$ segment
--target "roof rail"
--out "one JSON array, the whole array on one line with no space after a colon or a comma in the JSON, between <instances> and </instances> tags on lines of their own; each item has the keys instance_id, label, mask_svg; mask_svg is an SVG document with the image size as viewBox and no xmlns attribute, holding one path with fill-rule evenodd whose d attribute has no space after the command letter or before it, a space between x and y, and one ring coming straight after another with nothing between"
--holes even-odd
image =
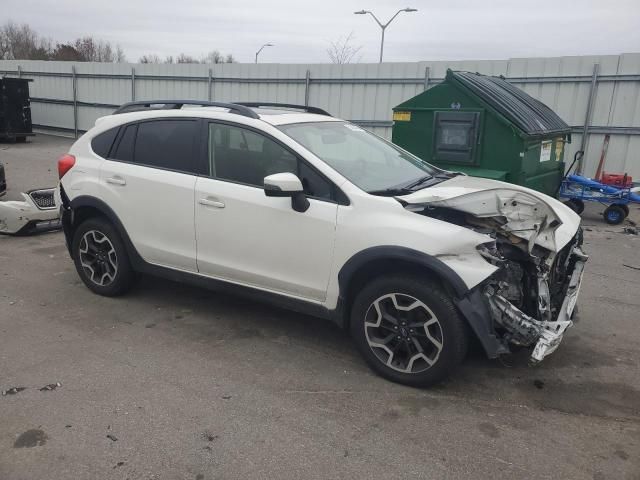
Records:
<instances>
[{"instance_id":1,"label":"roof rail","mask_svg":"<svg viewBox=\"0 0 640 480\"><path fill-rule=\"evenodd\" d=\"M317 107L301 105L284 103L270 102L235 102L236 105L242 105L242 106L258 108L263 107L271 107L289 109L293 109L302 110L309 113L317 114L327 116L332 116L328 112L322 109Z\"/></svg>"},{"instance_id":2,"label":"roof rail","mask_svg":"<svg viewBox=\"0 0 640 480\"><path fill-rule=\"evenodd\" d=\"M260 118L258 114L252 109L240 104L193 100L147 100L143 101L136 101L123 104L112 113L117 114L140 111L155 110L160 110L181 109L184 105L188 105L218 107L228 109L230 113L234 113L240 115L256 119Z\"/></svg>"}]
</instances>

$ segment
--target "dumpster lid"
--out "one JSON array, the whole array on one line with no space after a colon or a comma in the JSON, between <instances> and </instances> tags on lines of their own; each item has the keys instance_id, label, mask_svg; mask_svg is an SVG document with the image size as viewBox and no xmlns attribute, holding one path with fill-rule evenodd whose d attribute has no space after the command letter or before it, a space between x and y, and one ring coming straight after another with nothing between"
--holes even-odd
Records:
<instances>
[{"instance_id":1,"label":"dumpster lid","mask_svg":"<svg viewBox=\"0 0 640 480\"><path fill-rule=\"evenodd\" d=\"M453 71L449 69L445 80L453 80L465 87L510 121L525 134L529 136L540 136L544 135L570 133L571 129L554 111L544 104L508 82L502 77L488 76L475 73L460 71Z\"/></svg>"}]
</instances>

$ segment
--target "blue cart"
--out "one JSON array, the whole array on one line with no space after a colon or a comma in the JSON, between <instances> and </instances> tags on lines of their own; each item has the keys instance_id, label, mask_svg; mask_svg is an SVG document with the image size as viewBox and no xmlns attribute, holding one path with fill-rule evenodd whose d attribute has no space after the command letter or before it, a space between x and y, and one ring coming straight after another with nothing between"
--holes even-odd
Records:
<instances>
[{"instance_id":1,"label":"blue cart","mask_svg":"<svg viewBox=\"0 0 640 480\"><path fill-rule=\"evenodd\" d=\"M629 213L629 203L635 203L640 204L640 196L632 188L619 188L604 184L592 179L578 175L572 174L566 176L563 180L560 187L559 194L560 197L568 200L564 203L580 215L584 209L584 201L597 202L607 206L603 215L606 222L610 224L615 225L622 223Z\"/></svg>"}]
</instances>

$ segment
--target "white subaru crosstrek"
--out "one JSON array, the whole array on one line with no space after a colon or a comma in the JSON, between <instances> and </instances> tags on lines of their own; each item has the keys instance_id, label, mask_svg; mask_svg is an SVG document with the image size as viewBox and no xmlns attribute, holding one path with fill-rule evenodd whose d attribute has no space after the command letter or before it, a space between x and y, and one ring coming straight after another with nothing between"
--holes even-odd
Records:
<instances>
[{"instance_id":1,"label":"white subaru crosstrek","mask_svg":"<svg viewBox=\"0 0 640 480\"><path fill-rule=\"evenodd\" d=\"M186 101L146 101L127 104L100 120L59 159L61 214L68 248L80 277L90 290L109 297L127 292L137 273L148 273L228 292L241 293L291 309L332 320L349 330L362 356L373 369L390 380L421 387L442 379L464 358L470 336L475 335L491 359L509 352L511 345L531 347L531 361L537 362L556 349L571 321L587 257L581 251L580 217L554 198L520 186L443 171L354 124L332 117L318 108L279 104L232 104Z\"/></svg>"}]
</instances>

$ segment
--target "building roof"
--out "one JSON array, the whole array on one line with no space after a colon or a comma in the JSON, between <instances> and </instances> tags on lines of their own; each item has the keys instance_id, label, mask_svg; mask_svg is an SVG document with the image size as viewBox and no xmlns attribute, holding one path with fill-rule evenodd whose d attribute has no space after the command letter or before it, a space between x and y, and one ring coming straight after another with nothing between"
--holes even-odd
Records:
<instances>
[{"instance_id":1,"label":"building roof","mask_svg":"<svg viewBox=\"0 0 640 480\"><path fill-rule=\"evenodd\" d=\"M488 105L511 122L526 135L531 136L549 135L554 133L561 134L569 133L571 129L554 111L544 104L508 82L502 77L487 76L476 73L447 70L446 81L457 84L470 91Z\"/></svg>"}]
</instances>

